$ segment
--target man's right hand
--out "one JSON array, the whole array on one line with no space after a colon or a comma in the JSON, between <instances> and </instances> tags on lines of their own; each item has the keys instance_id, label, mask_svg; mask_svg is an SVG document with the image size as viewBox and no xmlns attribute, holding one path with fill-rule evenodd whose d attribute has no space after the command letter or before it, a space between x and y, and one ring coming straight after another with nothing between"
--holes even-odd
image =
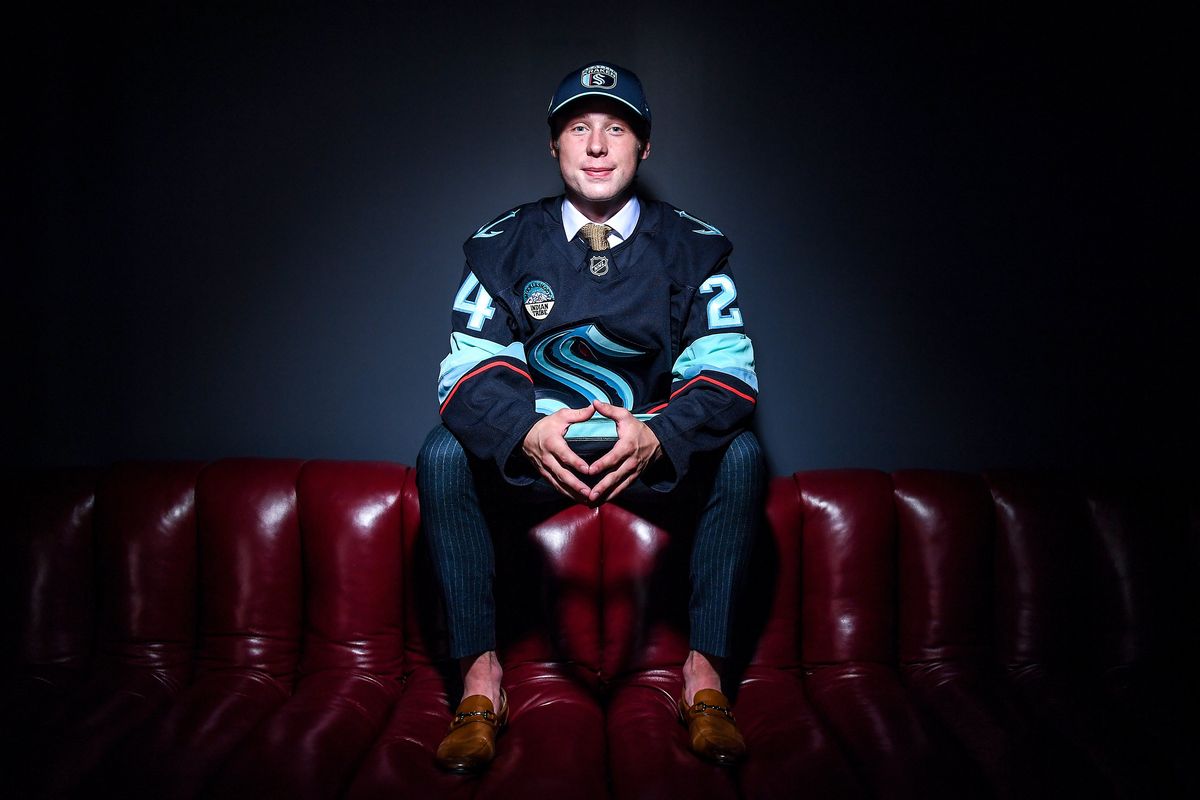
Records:
<instances>
[{"instance_id":1,"label":"man's right hand","mask_svg":"<svg viewBox=\"0 0 1200 800\"><path fill-rule=\"evenodd\" d=\"M589 464L571 450L564 437L570 425L590 419L594 413L593 407L589 405L579 409L564 408L544 417L532 426L523 441L522 450L539 472L555 489L568 498L579 503L588 503L591 490L578 476L588 474Z\"/></svg>"}]
</instances>

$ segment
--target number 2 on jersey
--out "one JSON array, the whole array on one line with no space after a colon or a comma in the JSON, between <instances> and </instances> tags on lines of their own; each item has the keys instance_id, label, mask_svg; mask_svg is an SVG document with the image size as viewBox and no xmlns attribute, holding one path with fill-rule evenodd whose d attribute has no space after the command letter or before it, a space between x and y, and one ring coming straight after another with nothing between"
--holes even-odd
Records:
<instances>
[{"instance_id":1,"label":"number 2 on jersey","mask_svg":"<svg viewBox=\"0 0 1200 800\"><path fill-rule=\"evenodd\" d=\"M720 290L709 302L707 308L708 325L710 329L733 327L742 325L742 316L739 308L729 308L737 296L737 291L732 279L728 276L723 274L713 274L701 285L699 290L701 294L708 294Z\"/></svg>"},{"instance_id":2,"label":"number 2 on jersey","mask_svg":"<svg viewBox=\"0 0 1200 800\"><path fill-rule=\"evenodd\" d=\"M470 330L481 331L485 321L493 317L496 309L492 304L491 296L479 281L472 271L467 276L457 293L452 309L469 315L467 326ZM474 298L470 297L474 292Z\"/></svg>"}]
</instances>

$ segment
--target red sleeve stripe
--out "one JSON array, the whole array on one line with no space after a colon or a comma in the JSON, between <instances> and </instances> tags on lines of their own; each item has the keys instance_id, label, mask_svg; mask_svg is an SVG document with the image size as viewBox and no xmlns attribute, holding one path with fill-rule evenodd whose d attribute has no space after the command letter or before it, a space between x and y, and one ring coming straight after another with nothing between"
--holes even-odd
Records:
<instances>
[{"instance_id":1,"label":"red sleeve stripe","mask_svg":"<svg viewBox=\"0 0 1200 800\"><path fill-rule=\"evenodd\" d=\"M516 372L524 377L532 383L532 378L527 372L505 361L494 361L479 368L463 376L455 385L447 396L439 410L439 414L443 413L452 398L462 384L469 379L483 372L496 367L505 367Z\"/></svg>"},{"instance_id":2,"label":"red sleeve stripe","mask_svg":"<svg viewBox=\"0 0 1200 800\"><path fill-rule=\"evenodd\" d=\"M755 397L745 393L727 384L721 382L713 378L703 375L699 375L677 390L670 395L670 399L674 399L678 395L699 381L706 381L722 388L754 404L756 401ZM666 407L669 403L664 403L649 410L647 413L655 413Z\"/></svg>"}]
</instances>

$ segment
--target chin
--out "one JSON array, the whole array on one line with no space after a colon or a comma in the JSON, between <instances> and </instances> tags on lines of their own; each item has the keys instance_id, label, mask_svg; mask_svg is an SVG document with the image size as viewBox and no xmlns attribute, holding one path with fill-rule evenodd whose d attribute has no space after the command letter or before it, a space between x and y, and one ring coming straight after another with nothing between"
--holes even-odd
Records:
<instances>
[{"instance_id":1,"label":"chin","mask_svg":"<svg viewBox=\"0 0 1200 800\"><path fill-rule=\"evenodd\" d=\"M580 192L580 195L589 202L599 203L610 202L615 200L623 196L625 190L613 191L606 187L604 189Z\"/></svg>"},{"instance_id":2,"label":"chin","mask_svg":"<svg viewBox=\"0 0 1200 800\"><path fill-rule=\"evenodd\" d=\"M588 201L594 203L603 203L610 202L616 199L617 195L606 193L601 195L589 194L583 195L583 198Z\"/></svg>"}]
</instances>

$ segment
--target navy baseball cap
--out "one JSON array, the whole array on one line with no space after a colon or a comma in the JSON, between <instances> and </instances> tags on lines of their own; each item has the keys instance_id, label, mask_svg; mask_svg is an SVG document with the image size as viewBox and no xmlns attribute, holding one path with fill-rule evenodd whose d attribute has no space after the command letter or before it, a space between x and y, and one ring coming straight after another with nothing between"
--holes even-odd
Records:
<instances>
[{"instance_id":1,"label":"navy baseball cap","mask_svg":"<svg viewBox=\"0 0 1200 800\"><path fill-rule=\"evenodd\" d=\"M632 71L611 63L598 61L589 63L567 74L562 80L550 103L547 113L547 121L552 124L553 118L567 105L580 98L592 96L610 97L633 111L648 136L652 117L640 81Z\"/></svg>"}]
</instances>

